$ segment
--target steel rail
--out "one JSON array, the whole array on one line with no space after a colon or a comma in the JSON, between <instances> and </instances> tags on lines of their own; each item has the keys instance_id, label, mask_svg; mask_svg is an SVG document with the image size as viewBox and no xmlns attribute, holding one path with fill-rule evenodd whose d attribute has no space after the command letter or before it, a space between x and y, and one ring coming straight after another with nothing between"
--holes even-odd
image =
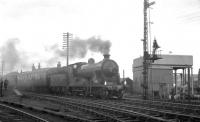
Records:
<instances>
[{"instance_id":1,"label":"steel rail","mask_svg":"<svg viewBox=\"0 0 200 122\"><path fill-rule=\"evenodd\" d=\"M111 121L115 121L122 122L126 121L123 119L128 119L123 117L118 118L112 114L107 114L110 113L114 110L109 110L109 113L106 107L106 110L105 108L101 108L93 106L90 103L90 105L86 103L82 104L84 103L80 101L76 101L73 99L67 99L67 101L60 97L53 96L47 95L49 96L43 95L36 95L38 96L33 96L40 99L41 100L46 100L54 103L61 104L66 106L67 104L69 107L73 107L80 110L87 112L89 114L93 114L91 115L96 117L91 120ZM115 111L113 112L117 112L119 111Z\"/></svg>"},{"instance_id":2,"label":"steel rail","mask_svg":"<svg viewBox=\"0 0 200 122\"><path fill-rule=\"evenodd\" d=\"M195 115L199 115L200 111L200 105L183 104L179 103L165 102L159 101L149 100L133 99L125 99L125 101L121 101L128 104L141 104L152 107L154 106L155 107L159 107L159 108L171 110L180 112L185 113L185 114L189 112L191 115L191 113Z\"/></svg>"},{"instance_id":3,"label":"steel rail","mask_svg":"<svg viewBox=\"0 0 200 122\"><path fill-rule=\"evenodd\" d=\"M178 112L167 111L165 110L161 110L153 108L146 107L134 105L135 104L131 105L128 105L123 103L117 102L111 102L107 101L107 102L99 100L95 101L93 101L93 103L102 104L113 106L126 109L129 110L137 111L149 114L150 116L152 113L156 115L156 116L160 116L161 118L165 118L170 117L169 118L178 120L182 121L186 120L195 121L200 121L200 116L196 115L187 114L183 114Z\"/></svg>"},{"instance_id":4,"label":"steel rail","mask_svg":"<svg viewBox=\"0 0 200 122\"><path fill-rule=\"evenodd\" d=\"M0 104L0 109L5 109L7 113L7 111L12 111L17 115L21 117L19 118L27 118L33 121L40 122L49 122L49 121L34 115L23 111L10 106L4 105L5 104ZM3 112L5 111L3 110L2 110ZM9 117L8 118L9 120Z\"/></svg>"},{"instance_id":5,"label":"steel rail","mask_svg":"<svg viewBox=\"0 0 200 122\"><path fill-rule=\"evenodd\" d=\"M32 110L43 113L47 113L47 114L59 117L61 117L68 121L72 121L87 122L91 122L91 121L84 118L75 116L73 115L65 114L60 112L56 112L51 110L44 107L45 108L40 108L28 105L27 105L20 103L8 101L5 101L1 100L2 103L9 104L11 105L23 107L23 108Z\"/></svg>"},{"instance_id":6,"label":"steel rail","mask_svg":"<svg viewBox=\"0 0 200 122\"><path fill-rule=\"evenodd\" d=\"M149 115L137 112L124 109L120 108L118 108L106 105L94 103L87 101L82 101L70 98L63 97L59 97L50 95L35 95L31 94L35 97L40 98L38 99L43 99L50 100L50 101L62 104L66 104L67 102L71 104L73 104L77 106L83 106L88 108L88 107L92 109L104 111L108 111L103 113L105 114L108 113L113 113L111 116L111 117L115 117L113 119L119 118L115 121L119 121L120 118L122 122L123 121L127 121L128 119L131 120L134 118L138 119L136 120L149 121L155 122L157 121L162 122L166 122L170 121L159 117ZM117 115L115 114L119 114Z\"/></svg>"},{"instance_id":7,"label":"steel rail","mask_svg":"<svg viewBox=\"0 0 200 122\"><path fill-rule=\"evenodd\" d=\"M196 107L200 108L200 101L196 104L191 104L194 102L190 102L190 103L178 100L177 102L177 100L173 101L167 100L160 100L156 99L144 100L140 98L136 97L126 97L122 99L127 100L134 100L135 102L135 100L139 101L148 102L153 102L151 101L156 102L160 103L158 102L160 102L173 105L180 105L186 107L191 107L196 108ZM196 103L195 101L194 103Z\"/></svg>"}]
</instances>

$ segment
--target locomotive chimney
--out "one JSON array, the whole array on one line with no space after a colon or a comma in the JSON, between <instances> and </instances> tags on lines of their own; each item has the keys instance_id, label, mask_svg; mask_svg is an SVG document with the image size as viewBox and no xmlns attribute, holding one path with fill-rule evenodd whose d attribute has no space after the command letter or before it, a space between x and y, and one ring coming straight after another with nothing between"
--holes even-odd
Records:
<instances>
[{"instance_id":1,"label":"locomotive chimney","mask_svg":"<svg viewBox=\"0 0 200 122\"><path fill-rule=\"evenodd\" d=\"M111 54L104 54L104 59L109 59L110 55Z\"/></svg>"}]
</instances>

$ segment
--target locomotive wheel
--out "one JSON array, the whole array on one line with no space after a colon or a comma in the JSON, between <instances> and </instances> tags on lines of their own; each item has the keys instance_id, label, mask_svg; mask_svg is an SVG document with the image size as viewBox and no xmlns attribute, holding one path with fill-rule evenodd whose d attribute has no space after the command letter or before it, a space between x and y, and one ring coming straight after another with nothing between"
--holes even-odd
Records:
<instances>
[{"instance_id":1,"label":"locomotive wheel","mask_svg":"<svg viewBox=\"0 0 200 122\"><path fill-rule=\"evenodd\" d=\"M123 92L119 92L118 99L122 99L123 97Z\"/></svg>"},{"instance_id":2,"label":"locomotive wheel","mask_svg":"<svg viewBox=\"0 0 200 122\"><path fill-rule=\"evenodd\" d=\"M106 90L105 90L101 97L103 99L107 99L109 95L109 92Z\"/></svg>"}]
</instances>

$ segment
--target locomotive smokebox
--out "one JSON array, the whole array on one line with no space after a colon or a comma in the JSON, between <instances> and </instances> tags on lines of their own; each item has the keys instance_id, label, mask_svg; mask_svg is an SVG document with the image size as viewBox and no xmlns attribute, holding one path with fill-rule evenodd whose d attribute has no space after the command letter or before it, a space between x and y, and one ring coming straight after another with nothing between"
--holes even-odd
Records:
<instances>
[{"instance_id":1,"label":"locomotive smokebox","mask_svg":"<svg viewBox=\"0 0 200 122\"><path fill-rule=\"evenodd\" d=\"M110 58L110 54L104 54L103 57L104 55L104 59L109 59Z\"/></svg>"}]
</instances>

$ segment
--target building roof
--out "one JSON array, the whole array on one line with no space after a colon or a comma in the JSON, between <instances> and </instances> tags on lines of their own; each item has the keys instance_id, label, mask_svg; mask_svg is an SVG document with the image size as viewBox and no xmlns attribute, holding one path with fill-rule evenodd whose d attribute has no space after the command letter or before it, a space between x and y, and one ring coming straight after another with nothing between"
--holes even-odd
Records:
<instances>
[{"instance_id":1,"label":"building roof","mask_svg":"<svg viewBox=\"0 0 200 122\"><path fill-rule=\"evenodd\" d=\"M193 64L193 56L191 55L161 55L161 58L163 58L155 61L153 61L155 62L151 64L156 66L160 65L161 66L165 66L174 67L172 68L176 67L178 68L192 66ZM133 63L133 67L139 67L143 65L143 57L139 57L139 58L134 59Z\"/></svg>"}]
</instances>

